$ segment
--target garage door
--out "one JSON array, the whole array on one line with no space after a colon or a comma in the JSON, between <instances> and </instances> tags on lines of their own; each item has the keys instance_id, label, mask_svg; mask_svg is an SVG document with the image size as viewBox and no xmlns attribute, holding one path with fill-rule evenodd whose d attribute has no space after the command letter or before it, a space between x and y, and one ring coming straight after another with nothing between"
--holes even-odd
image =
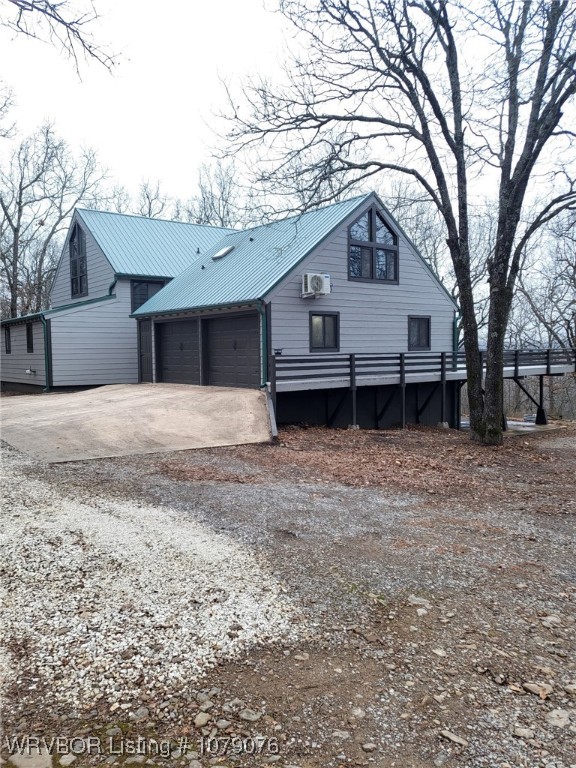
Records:
<instances>
[{"instance_id":1,"label":"garage door","mask_svg":"<svg viewBox=\"0 0 576 768\"><path fill-rule=\"evenodd\" d=\"M205 321L207 328L206 338L207 346L207 383L218 386L260 387L260 339L258 314L244 316L216 318Z\"/></svg>"},{"instance_id":2,"label":"garage door","mask_svg":"<svg viewBox=\"0 0 576 768\"><path fill-rule=\"evenodd\" d=\"M170 322L158 324L158 341L160 381L168 383L200 384L199 350L198 327L197 320L184 320L176 322Z\"/></svg>"}]
</instances>

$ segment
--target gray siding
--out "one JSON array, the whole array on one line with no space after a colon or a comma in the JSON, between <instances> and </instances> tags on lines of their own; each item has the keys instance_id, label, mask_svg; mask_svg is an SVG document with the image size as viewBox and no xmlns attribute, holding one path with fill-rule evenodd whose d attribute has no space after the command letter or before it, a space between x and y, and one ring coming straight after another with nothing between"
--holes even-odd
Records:
<instances>
[{"instance_id":1,"label":"gray siding","mask_svg":"<svg viewBox=\"0 0 576 768\"><path fill-rule=\"evenodd\" d=\"M108 294L110 286L114 279L114 271L94 238L79 216L75 214L73 218L56 272L51 292L51 307L53 308L104 296ZM71 296L70 266L68 242L73 226L77 221L85 234L86 242L88 295L74 299Z\"/></svg>"},{"instance_id":2,"label":"gray siding","mask_svg":"<svg viewBox=\"0 0 576 768\"><path fill-rule=\"evenodd\" d=\"M349 281L348 276L347 249L348 245L347 228L350 222L346 222L328 241L309 256L271 292L267 299L272 302L272 349L282 349L285 355L309 353L309 313L314 310L340 312L340 353L387 353L408 351L408 315L431 315L431 351L450 351L452 347L454 305L405 238L399 232L399 284ZM331 277L332 294L318 298L301 299L301 275L306 272L328 273Z\"/></svg>"},{"instance_id":3,"label":"gray siding","mask_svg":"<svg viewBox=\"0 0 576 768\"><path fill-rule=\"evenodd\" d=\"M73 307L51 316L52 338L53 386L77 386L122 383L138 383L137 334L136 320L129 317L131 309L129 280L119 280L115 288L116 298L86 306Z\"/></svg>"},{"instance_id":4,"label":"gray siding","mask_svg":"<svg viewBox=\"0 0 576 768\"><path fill-rule=\"evenodd\" d=\"M33 333L34 349L33 353L27 353L26 332L26 324L17 324L9 326L11 335L11 354L5 354L4 327L2 327L0 342L1 346L1 381L46 386L45 371L44 335L42 322L38 321L33 323ZM31 375L25 372L29 369L36 372Z\"/></svg>"}]
</instances>

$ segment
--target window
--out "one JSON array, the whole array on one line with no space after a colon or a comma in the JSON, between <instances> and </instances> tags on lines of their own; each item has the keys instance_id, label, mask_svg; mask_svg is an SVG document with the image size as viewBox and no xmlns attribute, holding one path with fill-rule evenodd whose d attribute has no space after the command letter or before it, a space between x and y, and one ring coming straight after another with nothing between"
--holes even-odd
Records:
<instances>
[{"instance_id":1,"label":"window","mask_svg":"<svg viewBox=\"0 0 576 768\"><path fill-rule=\"evenodd\" d=\"M5 353L10 355L11 351L11 329L8 325L4 329L4 333Z\"/></svg>"},{"instance_id":2,"label":"window","mask_svg":"<svg viewBox=\"0 0 576 768\"><path fill-rule=\"evenodd\" d=\"M376 281L394 283L398 283L398 238L386 223L381 213L375 208L370 208L361 215L349 228L349 280Z\"/></svg>"},{"instance_id":3,"label":"window","mask_svg":"<svg viewBox=\"0 0 576 768\"><path fill-rule=\"evenodd\" d=\"M314 313L310 312L310 351L339 351L339 313Z\"/></svg>"},{"instance_id":4,"label":"window","mask_svg":"<svg viewBox=\"0 0 576 768\"><path fill-rule=\"evenodd\" d=\"M425 350L430 350L431 346L431 320L429 316L422 317L408 317L408 348L410 351Z\"/></svg>"},{"instance_id":5,"label":"window","mask_svg":"<svg viewBox=\"0 0 576 768\"><path fill-rule=\"evenodd\" d=\"M26 323L26 339L27 353L33 353L34 349L33 325L32 323L31 323Z\"/></svg>"},{"instance_id":6,"label":"window","mask_svg":"<svg viewBox=\"0 0 576 768\"><path fill-rule=\"evenodd\" d=\"M77 223L73 229L69 244L71 287L71 294L72 298L82 297L88 295L87 272L86 245L85 234Z\"/></svg>"},{"instance_id":7,"label":"window","mask_svg":"<svg viewBox=\"0 0 576 768\"><path fill-rule=\"evenodd\" d=\"M147 281L131 280L132 313L145 303L163 287L165 283L162 281Z\"/></svg>"}]
</instances>

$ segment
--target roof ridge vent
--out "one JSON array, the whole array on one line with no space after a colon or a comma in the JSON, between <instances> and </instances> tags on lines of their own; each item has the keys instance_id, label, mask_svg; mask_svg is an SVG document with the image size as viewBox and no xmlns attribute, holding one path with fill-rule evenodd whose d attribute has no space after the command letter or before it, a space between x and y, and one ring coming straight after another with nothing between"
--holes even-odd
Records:
<instances>
[{"instance_id":1,"label":"roof ridge vent","mask_svg":"<svg viewBox=\"0 0 576 768\"><path fill-rule=\"evenodd\" d=\"M212 260L218 260L225 257L227 255L233 251L235 247L234 245L230 245L225 247L221 249L216 253L212 256Z\"/></svg>"}]
</instances>

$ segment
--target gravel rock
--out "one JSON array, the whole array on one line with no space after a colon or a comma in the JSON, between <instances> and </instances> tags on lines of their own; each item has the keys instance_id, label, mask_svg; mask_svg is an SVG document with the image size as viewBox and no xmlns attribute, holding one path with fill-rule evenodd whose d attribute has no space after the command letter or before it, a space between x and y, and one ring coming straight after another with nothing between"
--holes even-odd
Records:
<instances>
[{"instance_id":1,"label":"gravel rock","mask_svg":"<svg viewBox=\"0 0 576 768\"><path fill-rule=\"evenodd\" d=\"M211 717L210 713L203 712L199 712L196 716L194 720L194 724L196 728L201 728L205 726L210 721Z\"/></svg>"},{"instance_id":2,"label":"gravel rock","mask_svg":"<svg viewBox=\"0 0 576 768\"><path fill-rule=\"evenodd\" d=\"M239 716L242 720L250 722L254 722L258 721L261 717L261 713L256 712L253 710L247 708L240 711Z\"/></svg>"},{"instance_id":3,"label":"gravel rock","mask_svg":"<svg viewBox=\"0 0 576 768\"><path fill-rule=\"evenodd\" d=\"M545 718L547 723L551 725L559 728L563 728L570 724L570 712L566 710L560 709L554 709L546 714Z\"/></svg>"},{"instance_id":4,"label":"gravel rock","mask_svg":"<svg viewBox=\"0 0 576 768\"><path fill-rule=\"evenodd\" d=\"M468 746L468 741L453 733L448 730L441 730L439 735L447 740L464 747Z\"/></svg>"},{"instance_id":5,"label":"gravel rock","mask_svg":"<svg viewBox=\"0 0 576 768\"><path fill-rule=\"evenodd\" d=\"M11 598L3 610L0 640L4 646L25 639L29 650L22 657L13 659L6 669L7 685L32 671L41 686L55 693L55 704L68 708L73 701L80 710L91 710L96 696L109 703L109 712L129 709L134 690L139 654L152 660L163 671L161 681L167 691L198 678L220 658L233 658L254 644L272 639L297 640L300 626L292 621L297 612L265 565L232 539L168 508L115 499L95 498L80 486L70 495L28 474L36 463L8 447L3 452L3 502L13 516L4 530L3 557L7 565L3 580ZM20 690L22 708L39 698L34 690ZM241 624L242 636L228 638L227 629ZM211 606L197 611L196 605Z\"/></svg>"}]
</instances>

